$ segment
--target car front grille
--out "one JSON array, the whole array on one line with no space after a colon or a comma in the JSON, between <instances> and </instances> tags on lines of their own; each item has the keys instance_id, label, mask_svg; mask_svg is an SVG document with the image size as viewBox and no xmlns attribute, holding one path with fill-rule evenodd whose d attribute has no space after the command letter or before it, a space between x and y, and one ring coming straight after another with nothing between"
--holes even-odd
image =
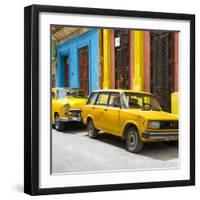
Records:
<instances>
[{"instance_id":1,"label":"car front grille","mask_svg":"<svg viewBox=\"0 0 200 200\"><path fill-rule=\"evenodd\" d=\"M178 121L160 121L160 129L178 129Z\"/></svg>"},{"instance_id":2,"label":"car front grille","mask_svg":"<svg viewBox=\"0 0 200 200\"><path fill-rule=\"evenodd\" d=\"M81 109L70 109L68 114L74 116L80 116L81 112Z\"/></svg>"}]
</instances>

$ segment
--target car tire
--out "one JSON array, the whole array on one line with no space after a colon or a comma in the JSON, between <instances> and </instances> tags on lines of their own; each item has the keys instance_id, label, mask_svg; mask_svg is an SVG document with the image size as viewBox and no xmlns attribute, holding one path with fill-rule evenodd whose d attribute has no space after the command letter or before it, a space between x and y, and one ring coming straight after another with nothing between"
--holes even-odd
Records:
<instances>
[{"instance_id":1,"label":"car tire","mask_svg":"<svg viewBox=\"0 0 200 200\"><path fill-rule=\"evenodd\" d=\"M136 130L137 129L132 127L128 129L126 133L126 147L129 152L136 153L141 151L143 147L143 143L140 139L139 134L138 136L138 131Z\"/></svg>"},{"instance_id":2,"label":"car tire","mask_svg":"<svg viewBox=\"0 0 200 200\"><path fill-rule=\"evenodd\" d=\"M94 127L93 121L91 119L87 122L87 126L88 136L93 139L97 137L98 130Z\"/></svg>"},{"instance_id":3,"label":"car tire","mask_svg":"<svg viewBox=\"0 0 200 200\"><path fill-rule=\"evenodd\" d=\"M55 116L55 129L58 131L63 131L64 129L64 123L59 120L59 116L57 113Z\"/></svg>"}]
</instances>

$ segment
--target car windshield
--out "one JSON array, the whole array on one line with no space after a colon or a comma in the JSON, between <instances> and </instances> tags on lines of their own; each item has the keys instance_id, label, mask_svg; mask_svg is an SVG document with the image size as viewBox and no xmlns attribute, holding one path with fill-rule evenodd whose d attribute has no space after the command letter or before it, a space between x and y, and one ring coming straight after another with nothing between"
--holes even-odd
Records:
<instances>
[{"instance_id":1,"label":"car windshield","mask_svg":"<svg viewBox=\"0 0 200 200\"><path fill-rule=\"evenodd\" d=\"M126 92L122 94L122 98L123 102L125 108L135 108L139 109L146 110L160 111L161 109L160 105L158 101L155 97L151 95L138 93L130 92Z\"/></svg>"},{"instance_id":2,"label":"car windshield","mask_svg":"<svg viewBox=\"0 0 200 200\"><path fill-rule=\"evenodd\" d=\"M78 89L71 89L63 88L61 89L57 89L56 95L57 99L61 98L70 97L78 97L82 98L86 97L86 93L82 90Z\"/></svg>"}]
</instances>

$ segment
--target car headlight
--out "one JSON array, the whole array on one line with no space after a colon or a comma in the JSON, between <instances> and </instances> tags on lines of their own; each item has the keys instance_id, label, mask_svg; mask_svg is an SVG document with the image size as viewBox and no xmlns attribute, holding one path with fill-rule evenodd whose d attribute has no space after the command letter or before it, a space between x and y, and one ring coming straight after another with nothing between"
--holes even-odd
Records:
<instances>
[{"instance_id":1,"label":"car headlight","mask_svg":"<svg viewBox=\"0 0 200 200\"><path fill-rule=\"evenodd\" d=\"M64 106L64 110L68 110L70 107L70 105L69 104L65 104Z\"/></svg>"},{"instance_id":2,"label":"car headlight","mask_svg":"<svg viewBox=\"0 0 200 200\"><path fill-rule=\"evenodd\" d=\"M159 129L160 127L160 122L158 121L149 121L148 124L148 128L151 129Z\"/></svg>"}]
</instances>

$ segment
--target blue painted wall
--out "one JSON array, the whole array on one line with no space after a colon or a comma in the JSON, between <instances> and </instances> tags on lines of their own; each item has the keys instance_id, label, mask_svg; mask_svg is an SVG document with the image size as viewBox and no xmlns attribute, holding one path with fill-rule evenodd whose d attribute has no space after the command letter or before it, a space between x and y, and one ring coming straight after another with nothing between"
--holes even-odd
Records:
<instances>
[{"instance_id":1,"label":"blue painted wall","mask_svg":"<svg viewBox=\"0 0 200 200\"><path fill-rule=\"evenodd\" d=\"M93 29L81 35L71 39L67 41L62 44L58 45L57 52L58 64L57 62L56 85L58 87L65 87L65 76L64 59L66 55L69 57L69 87L72 88L79 88L80 86L79 69L79 58L78 54L79 52L79 48L81 48L85 46L88 46L89 56L89 91L91 92L94 90L99 89L99 33L98 29Z\"/></svg>"}]
</instances>

